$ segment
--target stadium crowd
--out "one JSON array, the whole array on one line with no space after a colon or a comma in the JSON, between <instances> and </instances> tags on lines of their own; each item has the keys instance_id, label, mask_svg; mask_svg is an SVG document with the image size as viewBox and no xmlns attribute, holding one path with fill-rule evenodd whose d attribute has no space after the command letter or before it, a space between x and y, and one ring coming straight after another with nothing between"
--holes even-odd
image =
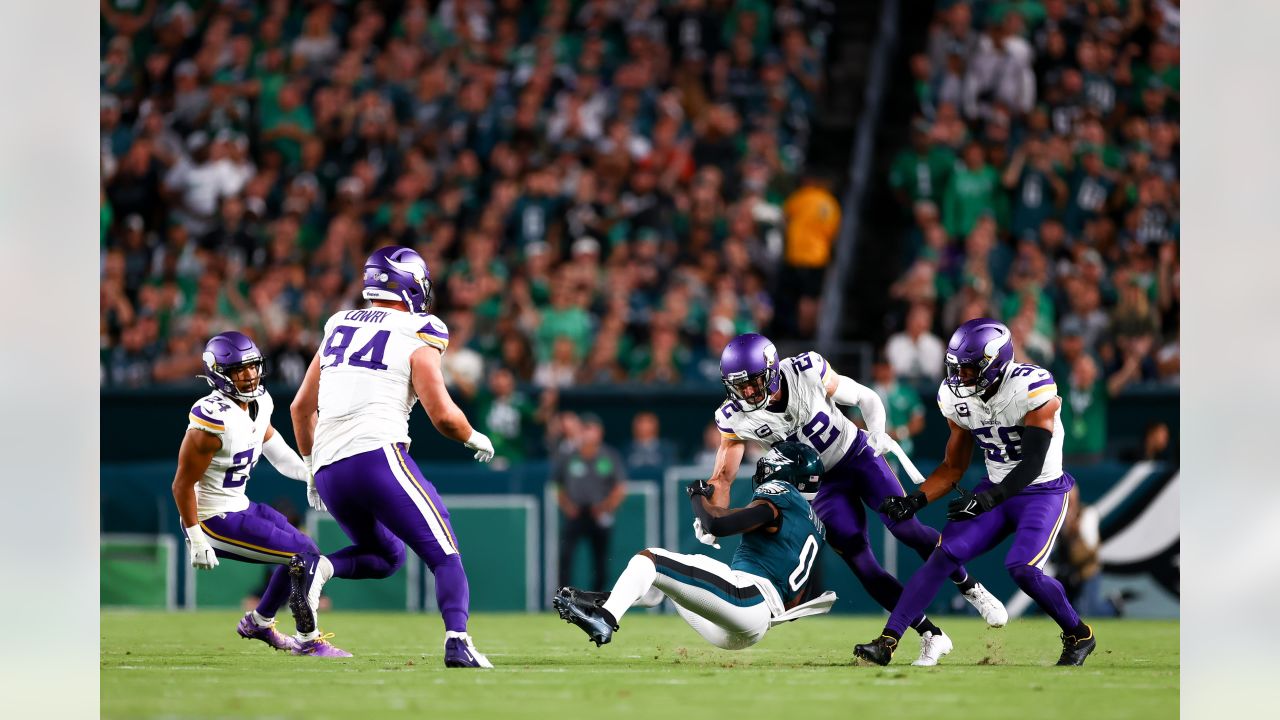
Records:
<instances>
[{"instance_id":1,"label":"stadium crowd","mask_svg":"<svg viewBox=\"0 0 1280 720\"><path fill-rule=\"evenodd\" d=\"M889 181L910 220L907 269L891 288L894 297L908 307L903 329L889 339L885 353L899 376L936 389L948 330L971 317L994 316L1011 327L1019 358L1051 368L1058 382L1069 455L1095 459L1106 444L1106 407L1109 399L1137 383L1179 383L1179 0L976 0L939 3L924 51L909 58L916 106L910 145L893 160Z\"/></svg>"},{"instance_id":2,"label":"stadium crowd","mask_svg":"<svg viewBox=\"0 0 1280 720\"><path fill-rule=\"evenodd\" d=\"M445 373L466 397L499 398L513 384L553 387L622 381L718 383L718 352L732 335L743 331L812 332L786 325L775 308L785 242L784 201L801 183L810 116L822 84L823 23L809 0L574 1L477 0L198 2L103 0L101 77L101 365L103 386L140 387L187 380L199 372L202 345L212 333L235 326L256 338L268 353L273 381L290 387L300 380L331 311L358 303L362 264L369 250L392 243L412 246L429 260L439 313L452 332Z\"/></svg>"}]
</instances>

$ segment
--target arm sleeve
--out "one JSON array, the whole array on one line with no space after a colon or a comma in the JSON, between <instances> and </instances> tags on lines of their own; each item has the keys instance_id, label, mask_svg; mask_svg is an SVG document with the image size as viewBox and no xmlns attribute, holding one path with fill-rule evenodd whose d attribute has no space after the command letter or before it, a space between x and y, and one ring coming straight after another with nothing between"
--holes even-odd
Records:
<instances>
[{"instance_id":1,"label":"arm sleeve","mask_svg":"<svg viewBox=\"0 0 1280 720\"><path fill-rule=\"evenodd\" d=\"M706 508L705 499L702 495L695 495L691 499L695 516L700 520L704 531L718 537L724 537L749 531L773 521L778 512L775 506L769 503L730 510L725 514L713 517Z\"/></svg>"},{"instance_id":2,"label":"arm sleeve","mask_svg":"<svg viewBox=\"0 0 1280 720\"><path fill-rule=\"evenodd\" d=\"M301 458L288 444L277 431L271 438L263 444L263 454L275 469L285 476L298 481L307 482L309 474L306 465Z\"/></svg>"},{"instance_id":3,"label":"arm sleeve","mask_svg":"<svg viewBox=\"0 0 1280 720\"><path fill-rule=\"evenodd\" d=\"M886 414L883 402L873 390L841 374L838 378L836 391L831 397L840 405L856 405L861 412L867 427L868 432L883 432L885 428Z\"/></svg>"},{"instance_id":4,"label":"arm sleeve","mask_svg":"<svg viewBox=\"0 0 1280 720\"><path fill-rule=\"evenodd\" d=\"M1040 427L1028 427L1024 429L1022 441L1022 460L1009 473L1002 482L988 491L998 502L1002 502L1018 493L1034 481L1041 473L1047 453L1053 437L1052 432Z\"/></svg>"}]
</instances>

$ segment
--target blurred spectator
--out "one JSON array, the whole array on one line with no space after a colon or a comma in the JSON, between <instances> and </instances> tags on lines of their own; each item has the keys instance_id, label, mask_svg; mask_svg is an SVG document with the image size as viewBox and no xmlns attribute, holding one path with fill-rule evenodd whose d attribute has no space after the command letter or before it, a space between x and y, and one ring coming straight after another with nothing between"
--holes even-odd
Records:
<instances>
[{"instance_id":1,"label":"blurred spectator","mask_svg":"<svg viewBox=\"0 0 1280 720\"><path fill-rule=\"evenodd\" d=\"M672 443L660 436L659 419L655 413L646 411L638 413L632 418L632 439L626 451L626 463L629 468L650 468L665 469L674 463L675 457L675 449Z\"/></svg>"},{"instance_id":2,"label":"blurred spectator","mask_svg":"<svg viewBox=\"0 0 1280 720\"><path fill-rule=\"evenodd\" d=\"M916 304L911 307L906 316L905 328L888 339L884 353L896 377L918 386L934 384L942 378L945 350L945 344L930 331L932 310L925 304Z\"/></svg>"},{"instance_id":3,"label":"blurred spectator","mask_svg":"<svg viewBox=\"0 0 1280 720\"><path fill-rule=\"evenodd\" d=\"M722 434L715 424L713 421L707 424L703 432L701 446L693 458L693 464L710 472L714 466L722 438Z\"/></svg>"},{"instance_id":4,"label":"blurred spectator","mask_svg":"<svg viewBox=\"0 0 1280 720\"><path fill-rule=\"evenodd\" d=\"M1109 396L1106 384L1100 374L1093 358L1087 354L1080 354L1075 358L1068 374L1064 377L1055 377L1062 398L1061 419L1064 430L1063 450L1065 462L1072 465L1084 465L1099 462L1106 447L1107 437L1107 412Z\"/></svg>"},{"instance_id":5,"label":"blurred spectator","mask_svg":"<svg viewBox=\"0 0 1280 720\"><path fill-rule=\"evenodd\" d=\"M824 179L809 175L804 178L802 186L789 197L783 207L787 220L786 244L780 289L783 294L780 298L788 308L795 307L795 333L799 337L811 337L816 327L818 306L825 270L830 261L832 245L839 230L841 214L839 204Z\"/></svg>"},{"instance_id":6,"label":"blurred spectator","mask_svg":"<svg viewBox=\"0 0 1280 720\"><path fill-rule=\"evenodd\" d=\"M1061 583L1072 605L1090 616L1113 617L1120 615L1121 602L1103 598L1101 590L1101 576L1102 564L1099 555L1101 546L1100 527L1101 518L1096 508L1091 505L1082 505L1078 486L1072 488L1069 495L1066 518L1054 554L1054 576Z\"/></svg>"},{"instance_id":7,"label":"blurred spectator","mask_svg":"<svg viewBox=\"0 0 1280 720\"><path fill-rule=\"evenodd\" d=\"M1171 449L1171 433L1167 424L1159 421L1153 421L1147 425L1139 445L1135 448L1126 449L1121 458L1128 462L1151 461L1172 461L1176 464L1177 458Z\"/></svg>"},{"instance_id":8,"label":"blurred spectator","mask_svg":"<svg viewBox=\"0 0 1280 720\"><path fill-rule=\"evenodd\" d=\"M598 416L583 415L581 433L577 446L559 458L554 467L552 481L557 488L557 500L564 518L559 557L559 587L572 585L571 578L575 550L579 541L586 536L591 548L593 573L593 588L605 588L609 542L616 510L625 497L626 474L622 459L614 449L603 444L603 425Z\"/></svg>"},{"instance_id":9,"label":"blurred spectator","mask_svg":"<svg viewBox=\"0 0 1280 720\"><path fill-rule=\"evenodd\" d=\"M474 401L475 417L483 432L490 437L494 444L493 469L502 470L525 459L527 441L533 436L536 426L544 424L554 408L556 397L555 390L550 388L542 392L537 407L517 388L513 374L505 368L497 367L490 372L487 387L477 394Z\"/></svg>"}]
</instances>

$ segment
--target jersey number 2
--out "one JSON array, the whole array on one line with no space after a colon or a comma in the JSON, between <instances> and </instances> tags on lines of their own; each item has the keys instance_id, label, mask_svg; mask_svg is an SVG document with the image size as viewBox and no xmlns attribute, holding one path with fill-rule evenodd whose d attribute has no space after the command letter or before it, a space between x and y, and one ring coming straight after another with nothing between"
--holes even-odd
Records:
<instances>
[{"instance_id":1,"label":"jersey number 2","mask_svg":"<svg viewBox=\"0 0 1280 720\"><path fill-rule=\"evenodd\" d=\"M232 458L233 466L226 471L223 483L223 488L231 488L243 486L247 480L254 464L254 447L236 454Z\"/></svg>"},{"instance_id":2,"label":"jersey number 2","mask_svg":"<svg viewBox=\"0 0 1280 720\"><path fill-rule=\"evenodd\" d=\"M379 330L361 347L348 356L347 351L353 343L357 328L353 326L337 326L326 340L322 353L327 358L333 358L333 362L323 365L329 367L346 363L350 366L383 371L387 366L383 361L390 332L386 330Z\"/></svg>"},{"instance_id":3,"label":"jersey number 2","mask_svg":"<svg viewBox=\"0 0 1280 720\"><path fill-rule=\"evenodd\" d=\"M812 567L819 553L819 543L813 535L808 535L801 551L798 565L788 578L789 586L792 591L799 591L808 581Z\"/></svg>"}]
</instances>

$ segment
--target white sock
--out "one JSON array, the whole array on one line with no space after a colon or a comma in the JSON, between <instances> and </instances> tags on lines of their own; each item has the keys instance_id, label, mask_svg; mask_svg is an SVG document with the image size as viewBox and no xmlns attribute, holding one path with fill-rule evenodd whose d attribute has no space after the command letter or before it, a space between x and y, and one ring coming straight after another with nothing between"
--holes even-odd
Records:
<instances>
[{"instance_id":1,"label":"white sock","mask_svg":"<svg viewBox=\"0 0 1280 720\"><path fill-rule=\"evenodd\" d=\"M660 605L666 597L665 593L656 586L652 587L633 603L633 607L651 608Z\"/></svg>"},{"instance_id":2,"label":"white sock","mask_svg":"<svg viewBox=\"0 0 1280 720\"><path fill-rule=\"evenodd\" d=\"M261 616L256 609L250 612L250 616L253 623L260 627L268 627L272 625L274 621L274 618Z\"/></svg>"},{"instance_id":3,"label":"white sock","mask_svg":"<svg viewBox=\"0 0 1280 720\"><path fill-rule=\"evenodd\" d=\"M620 624L621 619L625 612L652 588L657 575L656 566L651 559L643 555L637 555L632 557L623 573L619 577L611 591L609 598L603 607L613 618L615 622Z\"/></svg>"},{"instance_id":4,"label":"white sock","mask_svg":"<svg viewBox=\"0 0 1280 720\"><path fill-rule=\"evenodd\" d=\"M469 639L468 633L464 632L450 631L446 631L446 640L450 639L457 638L465 640Z\"/></svg>"},{"instance_id":5,"label":"white sock","mask_svg":"<svg viewBox=\"0 0 1280 720\"><path fill-rule=\"evenodd\" d=\"M309 641L314 640L318 638L320 634L318 629L309 633L302 633L300 632L296 634L296 638L302 641Z\"/></svg>"}]
</instances>

